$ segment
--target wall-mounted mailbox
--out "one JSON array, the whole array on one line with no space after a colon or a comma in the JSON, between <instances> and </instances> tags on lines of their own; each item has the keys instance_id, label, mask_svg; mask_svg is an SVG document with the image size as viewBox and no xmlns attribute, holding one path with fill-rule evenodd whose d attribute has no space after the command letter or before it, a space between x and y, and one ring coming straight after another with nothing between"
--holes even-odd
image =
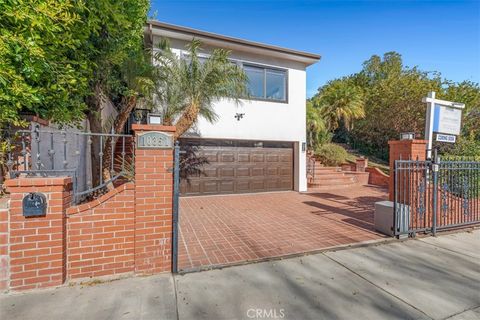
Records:
<instances>
[{"instance_id":1,"label":"wall-mounted mailbox","mask_svg":"<svg viewBox=\"0 0 480 320\"><path fill-rule=\"evenodd\" d=\"M23 208L23 216L27 217L46 216L47 203L45 195L41 193L30 193L24 197L22 202Z\"/></svg>"}]
</instances>

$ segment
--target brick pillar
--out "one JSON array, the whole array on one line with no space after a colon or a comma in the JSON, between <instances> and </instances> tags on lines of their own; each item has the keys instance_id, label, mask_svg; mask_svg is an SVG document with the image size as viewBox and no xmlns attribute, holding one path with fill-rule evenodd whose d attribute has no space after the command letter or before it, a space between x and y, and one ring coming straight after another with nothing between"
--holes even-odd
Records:
<instances>
[{"instance_id":1,"label":"brick pillar","mask_svg":"<svg viewBox=\"0 0 480 320\"><path fill-rule=\"evenodd\" d=\"M173 175L169 170L173 168L173 147L165 148L140 148L138 144L138 137L142 134L153 131L166 133L173 142L172 134L176 127L156 125L132 125L136 138L135 153L135 272L139 274L149 274L171 271L172 237Z\"/></svg>"},{"instance_id":2,"label":"brick pillar","mask_svg":"<svg viewBox=\"0 0 480 320\"><path fill-rule=\"evenodd\" d=\"M9 285L9 255L8 251L9 243L8 245L9 231L8 206L7 198L0 199L0 291L8 289Z\"/></svg>"},{"instance_id":3,"label":"brick pillar","mask_svg":"<svg viewBox=\"0 0 480 320\"><path fill-rule=\"evenodd\" d=\"M357 158L356 161L356 171L359 172L365 172L368 165L368 159L366 158Z\"/></svg>"},{"instance_id":4,"label":"brick pillar","mask_svg":"<svg viewBox=\"0 0 480 320\"><path fill-rule=\"evenodd\" d=\"M389 141L389 164L390 168L389 191L389 200L392 201L394 200L394 161L402 159L403 160L407 160L411 159L416 160L426 160L426 154L427 140L396 140L394 141Z\"/></svg>"},{"instance_id":5,"label":"brick pillar","mask_svg":"<svg viewBox=\"0 0 480 320\"><path fill-rule=\"evenodd\" d=\"M10 260L10 290L24 290L44 287L57 286L63 284L66 278L66 218L65 213L71 202L71 195L72 182L70 177L44 178L34 177L36 178L21 178L8 180L5 184L10 194L9 240L10 246L9 254ZM47 203L46 215L39 217L24 217L22 202L24 197L31 192L43 193L46 197Z\"/></svg>"}]
</instances>

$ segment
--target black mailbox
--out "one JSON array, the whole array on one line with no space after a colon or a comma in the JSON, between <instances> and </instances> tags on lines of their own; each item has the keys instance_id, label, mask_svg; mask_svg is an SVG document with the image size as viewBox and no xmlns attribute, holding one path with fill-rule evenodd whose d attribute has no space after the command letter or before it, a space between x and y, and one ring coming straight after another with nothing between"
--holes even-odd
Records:
<instances>
[{"instance_id":1,"label":"black mailbox","mask_svg":"<svg viewBox=\"0 0 480 320\"><path fill-rule=\"evenodd\" d=\"M24 197L22 202L23 208L23 216L26 217L45 216L46 214L47 203L45 195L41 193L30 193Z\"/></svg>"}]
</instances>

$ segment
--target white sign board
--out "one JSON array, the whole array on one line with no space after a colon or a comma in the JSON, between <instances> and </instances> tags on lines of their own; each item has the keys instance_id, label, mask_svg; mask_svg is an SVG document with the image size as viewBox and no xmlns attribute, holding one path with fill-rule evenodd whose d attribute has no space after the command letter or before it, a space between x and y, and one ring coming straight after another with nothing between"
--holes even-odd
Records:
<instances>
[{"instance_id":1,"label":"white sign board","mask_svg":"<svg viewBox=\"0 0 480 320\"><path fill-rule=\"evenodd\" d=\"M422 99L422 102L427 103L427 109L425 131L425 138L428 142L427 149L427 159L431 159L432 152L433 132L454 135L459 135L461 126L461 110L465 108L465 104L437 99L435 97L435 92L428 92L428 96Z\"/></svg>"},{"instance_id":2,"label":"white sign board","mask_svg":"<svg viewBox=\"0 0 480 320\"><path fill-rule=\"evenodd\" d=\"M459 135L461 128L461 120L462 110L460 109L438 104L435 104L434 116L434 120L433 131L439 133L454 135Z\"/></svg>"},{"instance_id":3,"label":"white sign board","mask_svg":"<svg viewBox=\"0 0 480 320\"><path fill-rule=\"evenodd\" d=\"M436 141L441 142L455 143L456 141L456 137L457 136L453 135L437 134L436 139Z\"/></svg>"}]
</instances>

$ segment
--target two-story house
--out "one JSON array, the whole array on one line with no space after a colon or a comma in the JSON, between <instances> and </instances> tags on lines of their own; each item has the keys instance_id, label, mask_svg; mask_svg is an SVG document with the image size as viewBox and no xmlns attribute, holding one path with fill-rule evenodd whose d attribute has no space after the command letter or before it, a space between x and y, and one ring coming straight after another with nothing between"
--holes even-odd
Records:
<instances>
[{"instance_id":1,"label":"two-story house","mask_svg":"<svg viewBox=\"0 0 480 320\"><path fill-rule=\"evenodd\" d=\"M207 56L213 48L224 48L231 51L231 59L243 67L249 79L248 88L251 96L251 100L244 100L240 105L227 101L218 101L214 108L219 117L217 122L211 123L201 118L193 129L180 139L182 146L195 144L197 152L209 161L203 165L203 174L190 177L188 183L182 180L181 191L183 195L225 194L287 190L306 191L307 187L306 168L306 68L320 60L319 55L235 38L155 21L149 21L145 30L146 39L151 44L156 44L162 36L169 39L172 50L180 55L186 52L186 44L194 38L201 40L203 44L201 54Z\"/></svg>"}]
</instances>

